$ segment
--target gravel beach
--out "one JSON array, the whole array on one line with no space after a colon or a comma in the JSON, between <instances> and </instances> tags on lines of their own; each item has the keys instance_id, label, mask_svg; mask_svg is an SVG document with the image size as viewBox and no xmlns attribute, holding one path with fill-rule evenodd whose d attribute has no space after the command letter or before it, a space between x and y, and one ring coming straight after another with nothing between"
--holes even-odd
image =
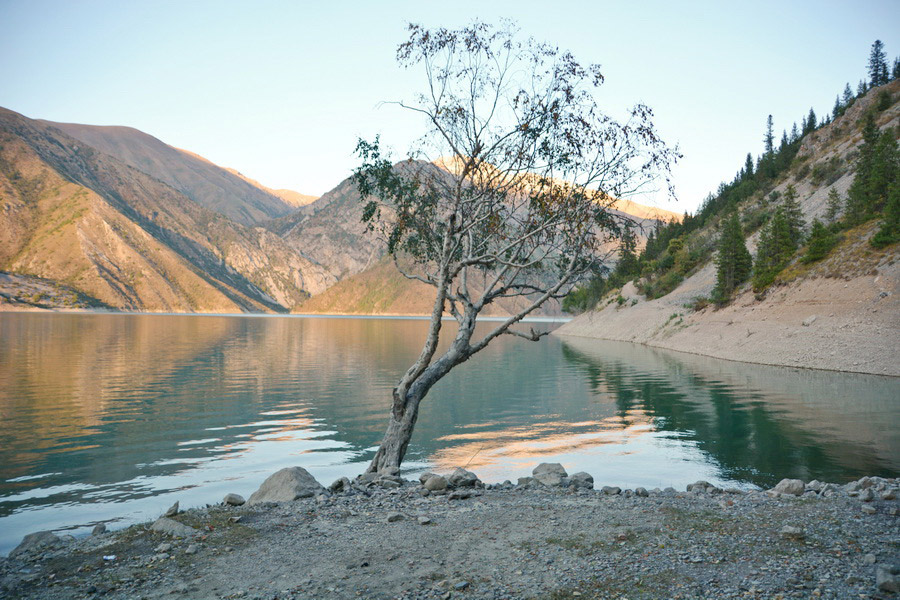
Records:
<instances>
[{"instance_id":1,"label":"gravel beach","mask_svg":"<svg viewBox=\"0 0 900 600\"><path fill-rule=\"evenodd\" d=\"M31 536L7 558L0 559L0 597L45 599L220 598L296 599L333 598L491 598L897 598L900 557L900 522L898 518L898 480L873 477L841 485L786 480L769 491L724 490L700 481L685 490L621 490L607 485L597 490L588 474L568 474L558 465L540 465L532 477L485 487L474 474L460 469L445 476L423 475L419 481L406 481L395 473L340 480L326 490L301 469L286 469L266 491L267 483L247 501L231 494L219 505L179 512L175 506L159 521L79 539L47 533ZM281 493L300 498L272 503Z\"/></svg>"}]
</instances>

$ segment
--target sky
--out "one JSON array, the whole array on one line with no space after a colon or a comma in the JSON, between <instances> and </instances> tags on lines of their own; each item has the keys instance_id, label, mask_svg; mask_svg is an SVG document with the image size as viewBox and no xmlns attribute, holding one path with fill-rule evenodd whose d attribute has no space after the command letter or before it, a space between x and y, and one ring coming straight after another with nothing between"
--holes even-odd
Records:
<instances>
[{"instance_id":1,"label":"sky","mask_svg":"<svg viewBox=\"0 0 900 600\"><path fill-rule=\"evenodd\" d=\"M601 106L614 115L641 101L653 108L660 134L685 155L673 171L678 201L670 202L662 191L635 200L679 212L695 211L707 194L738 172L747 153L760 154L767 115L772 113L777 135L813 108L820 117L828 113L845 84L865 78L870 45L877 39L884 41L889 62L900 54L900 0L705 2L540 1L358 2L100 1L0 0L0 106L37 118L65 122L131 126L272 186L319 196L340 183L360 162L353 152L358 139L379 135L398 160L425 128L420 119L388 102L412 98L424 85L423 72L398 68L394 58L396 47L406 39L406 23L455 29L478 19L492 24L505 17L515 20L522 33L571 51L583 63L601 63L606 81L598 96Z\"/></svg>"}]
</instances>

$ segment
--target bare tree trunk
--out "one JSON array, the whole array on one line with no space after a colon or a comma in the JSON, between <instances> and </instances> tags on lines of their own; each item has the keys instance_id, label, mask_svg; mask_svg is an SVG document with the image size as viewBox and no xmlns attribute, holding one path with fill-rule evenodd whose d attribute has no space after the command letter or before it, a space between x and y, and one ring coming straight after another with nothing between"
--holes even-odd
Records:
<instances>
[{"instance_id":1,"label":"bare tree trunk","mask_svg":"<svg viewBox=\"0 0 900 600\"><path fill-rule=\"evenodd\" d=\"M421 397L400 394L396 388L394 394L394 403L386 432L377 451L366 472L379 472L388 467L399 468L407 450L417 418ZM403 405L398 407L398 403Z\"/></svg>"}]
</instances>

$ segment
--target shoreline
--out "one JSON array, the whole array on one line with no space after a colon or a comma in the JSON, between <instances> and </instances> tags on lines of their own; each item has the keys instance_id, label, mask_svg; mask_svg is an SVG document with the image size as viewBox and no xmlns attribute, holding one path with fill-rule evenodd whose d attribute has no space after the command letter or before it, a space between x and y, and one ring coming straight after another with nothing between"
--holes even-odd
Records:
<instances>
[{"instance_id":1,"label":"shoreline","mask_svg":"<svg viewBox=\"0 0 900 600\"><path fill-rule=\"evenodd\" d=\"M846 597L889 598L898 584L895 566L900 562L900 531L897 520L900 480L868 477L843 485L785 480L769 491L724 490L701 481L689 485L687 490L623 490L609 485L596 490L587 473L568 475L560 465L540 465L529 478L486 486L472 473L459 469L446 476L427 474L412 482L390 473L338 480L328 490L301 474L296 482L307 497L271 502L281 492L267 482L246 502L230 495L220 504L170 514L153 522L79 539L56 538L0 559L0 592L11 598L55 599L101 595L105 598L402 598L641 598Z\"/></svg>"}]
</instances>

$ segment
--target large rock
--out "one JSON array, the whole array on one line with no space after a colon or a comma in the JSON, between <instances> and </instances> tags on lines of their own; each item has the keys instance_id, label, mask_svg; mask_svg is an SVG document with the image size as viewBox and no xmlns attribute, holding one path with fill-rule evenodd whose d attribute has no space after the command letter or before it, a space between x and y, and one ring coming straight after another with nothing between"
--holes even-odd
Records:
<instances>
[{"instance_id":1,"label":"large rock","mask_svg":"<svg viewBox=\"0 0 900 600\"><path fill-rule=\"evenodd\" d=\"M60 542L60 538L50 531L40 531L26 535L18 546L10 552L9 557L12 558L20 554L45 547L54 545Z\"/></svg>"},{"instance_id":2,"label":"large rock","mask_svg":"<svg viewBox=\"0 0 900 600\"><path fill-rule=\"evenodd\" d=\"M480 482L477 476L473 473L462 468L457 467L447 479L448 484L452 487L476 487Z\"/></svg>"},{"instance_id":3,"label":"large rock","mask_svg":"<svg viewBox=\"0 0 900 600\"><path fill-rule=\"evenodd\" d=\"M267 478L256 492L251 495L248 501L248 505L270 502L287 502L302 498L312 497L325 491L324 487L307 471L301 467L289 467L280 470Z\"/></svg>"},{"instance_id":4,"label":"large rock","mask_svg":"<svg viewBox=\"0 0 900 600\"><path fill-rule=\"evenodd\" d=\"M881 591L895 594L900 592L900 579L897 578L900 573L900 568L896 565L876 565L876 586Z\"/></svg>"},{"instance_id":5,"label":"large rock","mask_svg":"<svg viewBox=\"0 0 900 600\"><path fill-rule=\"evenodd\" d=\"M224 504L231 506L240 506L245 504L245 500L242 496L235 493L229 493L224 496L223 500Z\"/></svg>"},{"instance_id":6,"label":"large rock","mask_svg":"<svg viewBox=\"0 0 900 600\"><path fill-rule=\"evenodd\" d=\"M542 463L533 469L532 476L543 485L551 487L559 487L563 485L563 479L567 477L567 473L561 464L557 463Z\"/></svg>"},{"instance_id":7,"label":"large rock","mask_svg":"<svg viewBox=\"0 0 900 600\"><path fill-rule=\"evenodd\" d=\"M427 490L432 491L439 491L444 490L448 487L448 483L446 479L439 475L433 475L425 481L423 485Z\"/></svg>"},{"instance_id":8,"label":"large rock","mask_svg":"<svg viewBox=\"0 0 900 600\"><path fill-rule=\"evenodd\" d=\"M782 494L798 496L802 495L805 490L805 485L803 481L798 479L782 479L771 491Z\"/></svg>"},{"instance_id":9,"label":"large rock","mask_svg":"<svg viewBox=\"0 0 900 600\"><path fill-rule=\"evenodd\" d=\"M582 488L587 489L593 489L594 485L594 480L592 476L584 471L572 474L569 478L569 484L578 489Z\"/></svg>"},{"instance_id":10,"label":"large rock","mask_svg":"<svg viewBox=\"0 0 900 600\"><path fill-rule=\"evenodd\" d=\"M167 517L161 517L150 526L151 531L157 532L177 537L189 537L197 533L197 530Z\"/></svg>"}]
</instances>

